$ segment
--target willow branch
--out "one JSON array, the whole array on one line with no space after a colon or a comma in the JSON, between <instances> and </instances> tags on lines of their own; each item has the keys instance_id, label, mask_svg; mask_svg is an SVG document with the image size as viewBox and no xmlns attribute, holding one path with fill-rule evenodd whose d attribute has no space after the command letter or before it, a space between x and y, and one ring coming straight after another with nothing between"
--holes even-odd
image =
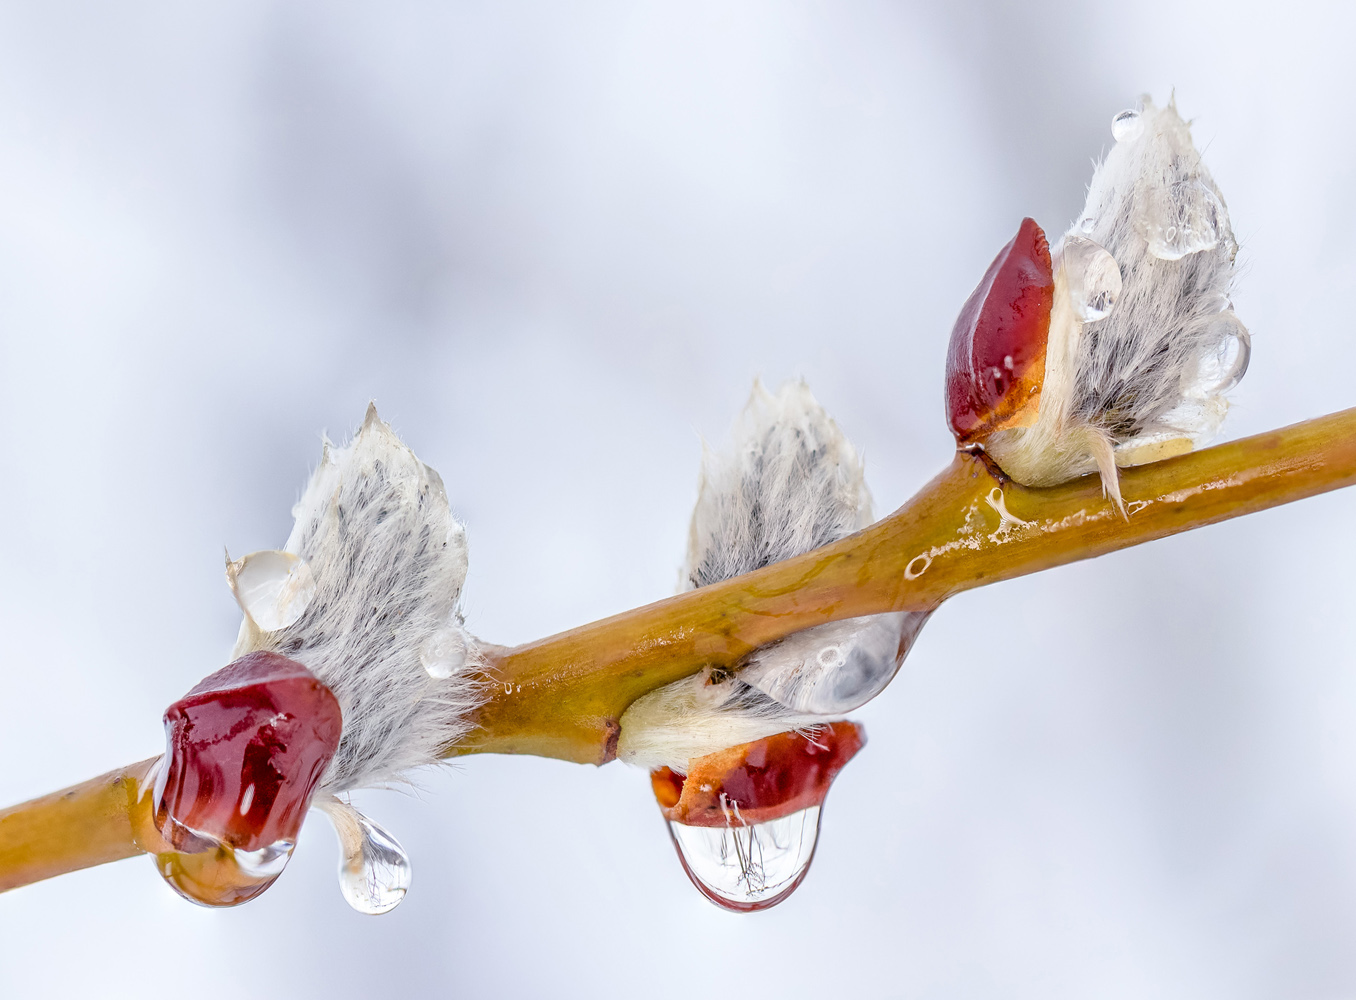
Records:
<instances>
[{"instance_id":1,"label":"willow branch","mask_svg":"<svg viewBox=\"0 0 1356 1000\"><path fill-rule=\"evenodd\" d=\"M897 512L855 535L802 556L516 648L491 650L483 679L490 696L477 714L472 735L447 749L447 756L486 752L534 754L599 765L613 758L622 714L636 698L711 664L733 666L758 646L827 621L898 610L927 610L960 591L1081 560L1356 483L1356 408L1125 472L1120 483L1129 516L1123 517L1103 496L1096 476L1041 490L1011 482L982 456L964 453ZM151 760L0 812L0 890L139 853L166 851L150 820L149 794L142 794Z\"/></svg>"},{"instance_id":2,"label":"willow branch","mask_svg":"<svg viewBox=\"0 0 1356 1000\"><path fill-rule=\"evenodd\" d=\"M756 647L827 621L897 610L927 610L961 591L1103 554L1353 484L1356 480L1356 408L1123 472L1120 486L1129 512L1125 518L1103 497L1099 477L1089 476L1057 487L1034 489L1012 482L981 456L964 453L899 510L866 529L836 543L774 565L494 655L486 676L492 695L477 715L478 730L447 753L527 753L598 765L613 758L621 714L637 697L711 664L733 666Z\"/></svg>"},{"instance_id":3,"label":"willow branch","mask_svg":"<svg viewBox=\"0 0 1356 1000\"><path fill-rule=\"evenodd\" d=\"M0 891L81 869L149 852L153 853L169 849L155 829L151 816L151 796L144 787L157 758L152 758L0 812Z\"/></svg>"}]
</instances>

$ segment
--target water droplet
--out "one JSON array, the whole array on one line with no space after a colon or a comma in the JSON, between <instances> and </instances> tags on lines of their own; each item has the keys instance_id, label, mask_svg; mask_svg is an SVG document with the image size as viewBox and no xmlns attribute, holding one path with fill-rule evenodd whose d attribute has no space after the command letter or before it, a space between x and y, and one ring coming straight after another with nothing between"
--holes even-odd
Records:
<instances>
[{"instance_id":1,"label":"water droplet","mask_svg":"<svg viewBox=\"0 0 1356 1000\"><path fill-rule=\"evenodd\" d=\"M421 663L431 678L442 680L452 676L465 664L467 653L467 643L465 633L459 628L451 626L434 633L424 644L420 653Z\"/></svg>"},{"instance_id":2,"label":"water droplet","mask_svg":"<svg viewBox=\"0 0 1356 1000\"><path fill-rule=\"evenodd\" d=\"M1227 392L1236 386L1246 373L1250 359L1251 342L1250 335L1243 323L1232 310L1228 309L1218 314L1212 322L1210 331L1214 341L1214 350L1207 352L1201 359L1196 377L1188 391L1188 395L1199 397L1212 396Z\"/></svg>"},{"instance_id":3,"label":"water droplet","mask_svg":"<svg viewBox=\"0 0 1356 1000\"><path fill-rule=\"evenodd\" d=\"M1212 188L1199 177L1149 188L1141 193L1138 209L1139 226L1148 243L1149 252L1158 259L1174 261L1191 254L1214 248L1218 245L1221 225L1227 230L1227 217L1222 203Z\"/></svg>"},{"instance_id":4,"label":"water droplet","mask_svg":"<svg viewBox=\"0 0 1356 1000\"><path fill-rule=\"evenodd\" d=\"M1061 258L1072 303L1077 314L1086 322L1101 320L1111 313L1123 287L1122 277L1118 264L1111 254L1092 240L1076 236L1065 237Z\"/></svg>"},{"instance_id":5,"label":"water droplet","mask_svg":"<svg viewBox=\"0 0 1356 1000\"><path fill-rule=\"evenodd\" d=\"M1125 110L1120 112L1113 117L1111 128L1114 139L1118 142L1126 142L1134 140L1142 134L1144 127L1144 123L1139 112L1135 110Z\"/></svg>"},{"instance_id":6,"label":"water droplet","mask_svg":"<svg viewBox=\"0 0 1356 1000\"><path fill-rule=\"evenodd\" d=\"M700 891L712 901L728 909L744 911L765 909L787 898L804 878L814 854L822 805L834 778L862 747L865 732L853 722L833 722L804 731L787 732L690 760L686 777L663 767L651 773L651 786L685 871Z\"/></svg>"},{"instance_id":7,"label":"water droplet","mask_svg":"<svg viewBox=\"0 0 1356 1000\"><path fill-rule=\"evenodd\" d=\"M768 908L787 898L802 882L812 861L817 839L821 809L816 805L780 818L744 825L739 820L736 806L731 810L730 825L718 827L690 826L673 821L667 823L684 869L694 884L711 901L727 909L746 912Z\"/></svg>"},{"instance_id":8,"label":"water droplet","mask_svg":"<svg viewBox=\"0 0 1356 1000\"><path fill-rule=\"evenodd\" d=\"M316 583L307 562L292 553L274 550L254 552L227 565L227 576L240 608L262 631L271 632L288 627L300 619L316 594Z\"/></svg>"},{"instance_id":9,"label":"water droplet","mask_svg":"<svg viewBox=\"0 0 1356 1000\"><path fill-rule=\"evenodd\" d=\"M284 841L253 852L235 850L222 843L196 853L167 852L154 855L157 871L163 880L182 897L200 905L211 907L230 907L249 901L263 892L277 880L290 858L293 844Z\"/></svg>"},{"instance_id":10,"label":"water droplet","mask_svg":"<svg viewBox=\"0 0 1356 1000\"><path fill-rule=\"evenodd\" d=\"M813 627L756 651L738 674L738 678L794 711L811 715L840 716L872 700L893 678L931 612L898 612L850 619Z\"/></svg>"},{"instance_id":11,"label":"water droplet","mask_svg":"<svg viewBox=\"0 0 1356 1000\"><path fill-rule=\"evenodd\" d=\"M397 840L381 826L336 797L315 803L330 817L340 842L342 854L338 871L340 888L345 898L354 909L365 914L376 915L388 912L402 901L411 883L412 872L408 856Z\"/></svg>"}]
</instances>

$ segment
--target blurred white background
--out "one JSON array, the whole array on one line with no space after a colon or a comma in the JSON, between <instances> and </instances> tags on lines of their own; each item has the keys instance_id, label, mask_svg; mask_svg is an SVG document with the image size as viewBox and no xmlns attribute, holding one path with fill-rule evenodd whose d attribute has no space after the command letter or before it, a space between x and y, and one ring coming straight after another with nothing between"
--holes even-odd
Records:
<instances>
[{"instance_id":1,"label":"blurred white background","mask_svg":"<svg viewBox=\"0 0 1356 1000\"><path fill-rule=\"evenodd\" d=\"M1254 333L1254 358L1225 431L1236 437L1356 403L1356 340L1348 311L1356 265L1353 13L1349 4L769 3L22 3L0 2L0 572L0 805L21 801L159 751L162 708L226 659L238 617L222 576L222 554L280 545L321 437L354 429L369 398L444 479L470 534L469 625L490 641L523 642L669 595L682 553L703 435L720 439L757 374L772 384L801 374L865 454L880 514L895 508L949 459L940 385L946 337L961 303L1024 214L1058 234L1075 216L1113 115L1144 92L1177 98L1231 207L1245 266L1236 307ZM719 912L686 883L641 773L534 759L484 758L423 776L419 793L370 792L358 800L411 850L416 879L405 904L384 918L351 913L335 886L336 845L325 822L309 823L288 873L258 902L219 913L185 904L138 858L0 895L0 995L7 997L282 996L755 996L1356 998L1356 642L1350 612L1356 495L1340 493L959 597L937 613L891 690L858 714L872 740L830 796L816 868L790 903L752 918Z\"/></svg>"}]
</instances>

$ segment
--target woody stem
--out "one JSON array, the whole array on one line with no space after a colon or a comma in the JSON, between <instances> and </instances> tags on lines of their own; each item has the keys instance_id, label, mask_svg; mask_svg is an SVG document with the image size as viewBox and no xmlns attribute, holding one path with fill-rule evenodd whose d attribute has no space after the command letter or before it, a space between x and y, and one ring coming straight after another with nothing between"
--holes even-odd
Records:
<instances>
[{"instance_id":1,"label":"woody stem","mask_svg":"<svg viewBox=\"0 0 1356 1000\"><path fill-rule=\"evenodd\" d=\"M522 646L490 651L482 679L489 697L475 715L476 728L463 742L447 747L446 756L491 752L533 754L598 765L613 758L623 713L636 698L709 665L734 666L753 649L802 629L834 620L898 610L928 610L961 591L1102 554L1356 483L1356 408L1124 472L1120 481L1127 517L1105 500L1095 475L1056 487L1032 489L1009 480L981 455L963 453L898 511L863 531L805 555ZM150 821L150 796L142 794L153 759L0 812L0 891L146 851L165 851Z\"/></svg>"},{"instance_id":2,"label":"woody stem","mask_svg":"<svg viewBox=\"0 0 1356 1000\"><path fill-rule=\"evenodd\" d=\"M151 794L142 794L157 758L152 758L0 812L0 892L54 876L151 851L167 849L151 822Z\"/></svg>"},{"instance_id":3,"label":"woody stem","mask_svg":"<svg viewBox=\"0 0 1356 1000\"><path fill-rule=\"evenodd\" d=\"M482 752L535 754L600 765L613 757L622 714L637 697L710 665L733 666L755 648L805 628L840 619L898 610L928 610L963 590L1074 562L1356 483L1356 408L1121 473L1126 517L1103 498L1100 478L1092 475L1057 487L1031 489L1009 480L982 456L958 452L953 463L896 512L849 538L789 560L491 656L485 679L491 695L475 717L479 728L447 755Z\"/></svg>"}]
</instances>

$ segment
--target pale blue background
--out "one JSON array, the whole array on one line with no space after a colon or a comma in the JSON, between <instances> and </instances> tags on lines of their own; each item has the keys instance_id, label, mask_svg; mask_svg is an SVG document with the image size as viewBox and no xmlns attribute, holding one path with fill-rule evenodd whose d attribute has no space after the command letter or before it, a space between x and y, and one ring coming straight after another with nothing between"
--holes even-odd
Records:
<instances>
[{"instance_id":1,"label":"pale blue background","mask_svg":"<svg viewBox=\"0 0 1356 1000\"><path fill-rule=\"evenodd\" d=\"M2 3L0 24L0 804L43 793L158 751L162 708L225 659L237 620L221 571L223 544L236 553L280 544L323 431L346 435L370 398L443 477L471 536L468 619L489 640L522 642L665 596L676 582L703 435L720 437L758 373L771 383L801 374L864 452L881 513L899 505L949 458L940 402L944 341L961 302L1025 213L1058 233L1074 216L1113 115L1143 91L1176 95L1229 202L1243 249L1237 308L1254 332L1253 365L1225 431L1235 437L1356 403L1353 8L1345 4L475 3ZM830 797L817 867L792 902L755 918L719 913L685 883L641 773L531 759L481 759L421 778L421 793L360 796L412 851L416 881L404 906L376 920L349 912L334 886L335 841L323 822L309 824L287 876L261 900L229 913L197 909L175 898L141 859L0 895L0 994L5 997L476 996L699 996L1356 998L1356 658L1351 613L1356 495L1339 494L959 597L938 612L893 688L860 713L872 741Z\"/></svg>"}]
</instances>

